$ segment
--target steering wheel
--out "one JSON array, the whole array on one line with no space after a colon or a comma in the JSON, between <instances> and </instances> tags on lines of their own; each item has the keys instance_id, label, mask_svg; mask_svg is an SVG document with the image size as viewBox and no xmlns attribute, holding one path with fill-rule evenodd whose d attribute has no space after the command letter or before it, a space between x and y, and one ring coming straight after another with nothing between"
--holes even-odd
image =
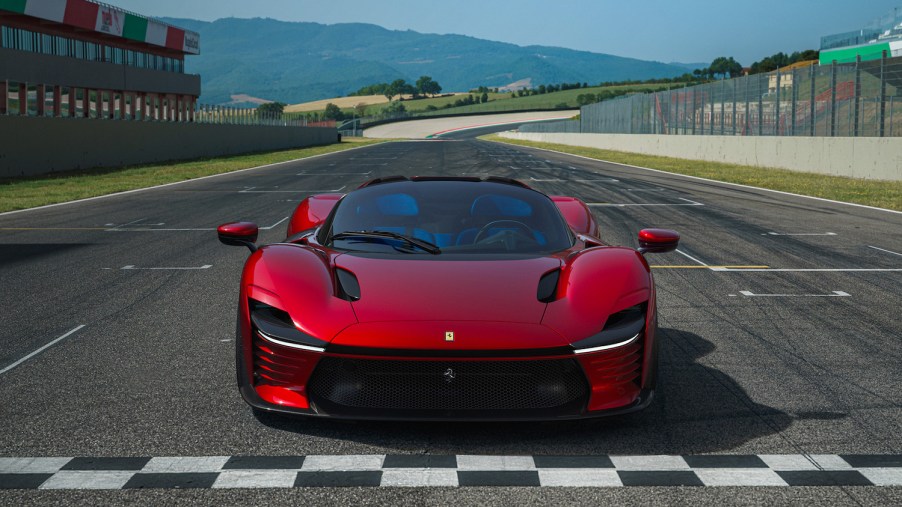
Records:
<instances>
[{"instance_id":1,"label":"steering wheel","mask_svg":"<svg viewBox=\"0 0 902 507\"><path fill-rule=\"evenodd\" d=\"M473 244L479 243L482 236L492 228L501 225L513 225L517 230L512 232L525 232L524 236L532 241L535 241L532 229L527 225L518 221L505 219L490 222L486 224L481 228L479 230L473 240ZM505 239L505 246L510 248L510 246Z\"/></svg>"}]
</instances>

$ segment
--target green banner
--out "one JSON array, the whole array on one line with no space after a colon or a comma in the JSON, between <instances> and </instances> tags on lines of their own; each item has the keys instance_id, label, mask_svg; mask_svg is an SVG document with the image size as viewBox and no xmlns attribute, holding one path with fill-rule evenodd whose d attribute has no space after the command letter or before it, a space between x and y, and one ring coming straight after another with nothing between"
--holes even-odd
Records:
<instances>
[{"instance_id":1,"label":"green banner","mask_svg":"<svg viewBox=\"0 0 902 507\"><path fill-rule=\"evenodd\" d=\"M0 10L10 11L21 14L24 14L27 0L0 0Z\"/></svg>"},{"instance_id":2,"label":"green banner","mask_svg":"<svg viewBox=\"0 0 902 507\"><path fill-rule=\"evenodd\" d=\"M886 51L888 58L892 56L892 51L889 43L877 43L877 44L849 47L823 51L820 52L819 63L822 65L829 65L835 61L838 63L854 63L859 55L862 61L875 60L882 58L883 51Z\"/></svg>"},{"instance_id":3,"label":"green banner","mask_svg":"<svg viewBox=\"0 0 902 507\"><path fill-rule=\"evenodd\" d=\"M146 37L148 23L147 19L126 13L122 36L128 39L144 42Z\"/></svg>"}]
</instances>

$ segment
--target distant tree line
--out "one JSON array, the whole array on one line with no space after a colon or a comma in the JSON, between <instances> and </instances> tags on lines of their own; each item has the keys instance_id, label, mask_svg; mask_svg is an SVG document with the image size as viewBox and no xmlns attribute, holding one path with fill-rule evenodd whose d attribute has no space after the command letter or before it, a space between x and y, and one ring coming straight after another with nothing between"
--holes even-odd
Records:
<instances>
[{"instance_id":1,"label":"distant tree line","mask_svg":"<svg viewBox=\"0 0 902 507\"><path fill-rule=\"evenodd\" d=\"M350 94L348 96L384 95L391 102L395 96L410 95L414 98L420 98L428 95L433 97L441 93L442 89L441 85L429 76L422 76L413 84L408 83L403 79L397 79L390 83L379 83L366 86L361 88L357 91Z\"/></svg>"},{"instance_id":2,"label":"distant tree line","mask_svg":"<svg viewBox=\"0 0 902 507\"><path fill-rule=\"evenodd\" d=\"M766 57L759 61L752 63L748 70L749 75L770 72L803 61L819 60L819 50L796 51L788 55L782 52ZM707 80L733 78L743 75L744 67L732 57L719 57L714 59L708 67L694 70L693 75L696 79Z\"/></svg>"}]
</instances>

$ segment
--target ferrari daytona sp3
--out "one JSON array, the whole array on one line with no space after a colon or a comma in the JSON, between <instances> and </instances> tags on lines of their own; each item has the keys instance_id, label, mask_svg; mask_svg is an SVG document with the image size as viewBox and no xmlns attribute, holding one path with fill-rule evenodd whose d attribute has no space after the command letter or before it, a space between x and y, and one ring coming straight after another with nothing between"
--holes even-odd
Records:
<instances>
[{"instance_id":1,"label":"ferrari daytona sp3","mask_svg":"<svg viewBox=\"0 0 902 507\"><path fill-rule=\"evenodd\" d=\"M599 238L599 227L588 206L574 197L548 196L514 180L499 178L395 177L375 179L348 193L312 195L301 202L291 216L285 241L257 247L258 226L248 222L231 222L218 227L222 243L247 246L252 251L243 268L238 305L236 356L238 383L243 398L256 410L351 419L469 420L559 420L618 414L642 409L652 401L657 376L656 305L654 280L643 254L675 250L680 236L666 229L642 229L638 249L605 245Z\"/></svg>"}]
</instances>

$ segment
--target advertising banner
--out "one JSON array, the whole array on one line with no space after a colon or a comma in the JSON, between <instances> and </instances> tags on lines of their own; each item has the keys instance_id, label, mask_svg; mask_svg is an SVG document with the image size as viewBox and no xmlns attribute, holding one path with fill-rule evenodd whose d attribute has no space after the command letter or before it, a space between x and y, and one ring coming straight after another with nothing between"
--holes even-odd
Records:
<instances>
[{"instance_id":1,"label":"advertising banner","mask_svg":"<svg viewBox=\"0 0 902 507\"><path fill-rule=\"evenodd\" d=\"M192 32L186 31L185 34L183 52L191 54L200 54L200 49L199 45L200 43L199 38L199 34Z\"/></svg>"},{"instance_id":2,"label":"advertising banner","mask_svg":"<svg viewBox=\"0 0 902 507\"><path fill-rule=\"evenodd\" d=\"M106 6L101 6L98 12L97 22L95 28L96 31L120 37L122 36L125 18L125 13Z\"/></svg>"},{"instance_id":3,"label":"advertising banner","mask_svg":"<svg viewBox=\"0 0 902 507\"><path fill-rule=\"evenodd\" d=\"M150 44L161 46L165 46L168 28L166 25L151 20L148 22L145 41Z\"/></svg>"},{"instance_id":4,"label":"advertising banner","mask_svg":"<svg viewBox=\"0 0 902 507\"><path fill-rule=\"evenodd\" d=\"M67 0L48 0L36 1L32 0L27 3L24 13L29 16L61 23L64 19L66 8Z\"/></svg>"}]
</instances>

